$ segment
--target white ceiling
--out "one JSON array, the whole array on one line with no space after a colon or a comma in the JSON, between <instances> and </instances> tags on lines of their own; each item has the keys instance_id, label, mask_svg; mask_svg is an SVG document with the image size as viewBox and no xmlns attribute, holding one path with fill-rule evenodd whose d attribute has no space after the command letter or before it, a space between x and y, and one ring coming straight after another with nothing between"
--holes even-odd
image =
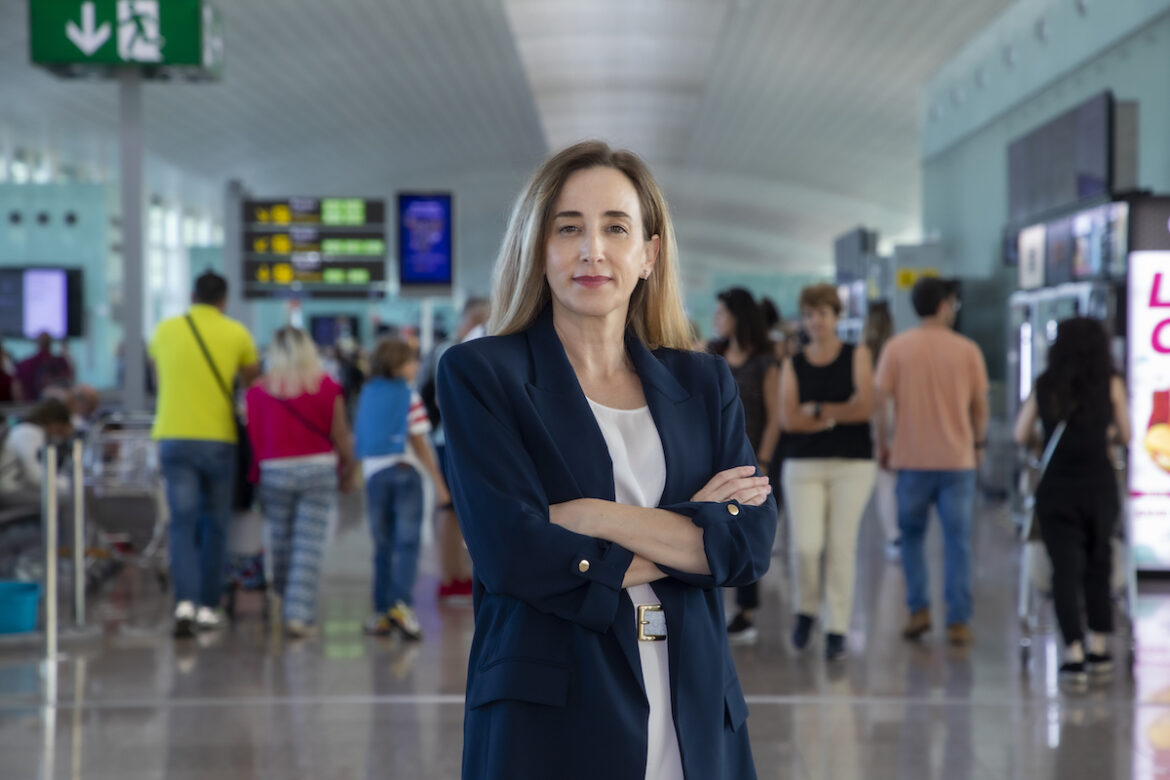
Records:
<instances>
[{"instance_id":1,"label":"white ceiling","mask_svg":"<svg viewBox=\"0 0 1170 780\"><path fill-rule=\"evenodd\" d=\"M888 236L916 236L919 211L919 96L923 84L960 46L987 25L1012 0L352 0L328 4L310 0L255 0L244 3L219 3L226 31L226 77L218 84L153 84L145 92L145 135L154 182L164 170L173 194L218 193L228 178L240 178L255 194L388 194L405 187L454 188L457 194L460 256L468 286L484 286L508 206L526 175L549 149L585 137L600 137L636 150L652 162L672 201L689 277L724 268L765 273L829 269L832 237L861 223ZM59 158L116 170L117 90L111 83L60 80L28 64L28 0L0 1L0 143L56 152Z\"/></svg>"}]
</instances>

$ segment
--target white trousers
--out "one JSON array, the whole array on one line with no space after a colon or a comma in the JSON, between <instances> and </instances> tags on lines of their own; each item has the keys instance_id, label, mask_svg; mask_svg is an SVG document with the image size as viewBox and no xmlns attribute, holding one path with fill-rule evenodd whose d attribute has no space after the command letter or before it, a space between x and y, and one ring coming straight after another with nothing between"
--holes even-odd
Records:
<instances>
[{"instance_id":1,"label":"white trousers","mask_svg":"<svg viewBox=\"0 0 1170 780\"><path fill-rule=\"evenodd\" d=\"M862 516L874 486L876 467L872 460L830 459L789 459L784 462L783 483L791 530L795 600L798 613L817 617L823 597L826 605L825 630L829 633L846 634L851 619L856 567L858 533Z\"/></svg>"}]
</instances>

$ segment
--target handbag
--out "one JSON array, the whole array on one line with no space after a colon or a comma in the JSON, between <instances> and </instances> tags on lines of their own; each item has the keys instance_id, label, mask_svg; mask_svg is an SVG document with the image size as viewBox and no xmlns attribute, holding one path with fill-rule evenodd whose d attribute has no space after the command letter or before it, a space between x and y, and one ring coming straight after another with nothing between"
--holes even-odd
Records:
<instances>
[{"instance_id":1,"label":"handbag","mask_svg":"<svg viewBox=\"0 0 1170 780\"><path fill-rule=\"evenodd\" d=\"M245 422L237 410L234 396L220 374L190 314L185 318L201 350L207 364L228 403L236 429L237 443L237 455L233 491L233 509L242 511L250 509L254 502L255 488L248 478L251 467L252 449Z\"/></svg>"},{"instance_id":2,"label":"handbag","mask_svg":"<svg viewBox=\"0 0 1170 780\"><path fill-rule=\"evenodd\" d=\"M333 443L332 435L307 418L287 399L271 396L277 401L308 430L323 438L329 444L331 448L336 449ZM354 471L349 464L339 462L338 481L338 490L343 493L352 492L356 487L356 482L352 479Z\"/></svg>"}]
</instances>

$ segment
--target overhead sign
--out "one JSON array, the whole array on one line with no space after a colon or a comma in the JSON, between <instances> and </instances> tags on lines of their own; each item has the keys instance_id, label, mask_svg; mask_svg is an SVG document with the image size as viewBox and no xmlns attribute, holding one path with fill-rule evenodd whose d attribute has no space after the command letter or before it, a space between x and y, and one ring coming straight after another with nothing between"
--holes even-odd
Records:
<instances>
[{"instance_id":1,"label":"overhead sign","mask_svg":"<svg viewBox=\"0 0 1170 780\"><path fill-rule=\"evenodd\" d=\"M449 287L453 280L453 226L452 197L450 193L427 194L399 193L397 197L398 209L398 242L399 280L401 288Z\"/></svg>"},{"instance_id":2,"label":"overhead sign","mask_svg":"<svg viewBox=\"0 0 1170 780\"><path fill-rule=\"evenodd\" d=\"M223 51L222 25L217 10L203 0L29 0L32 62L69 74L76 72L92 72L93 67L118 66L139 66L151 74L164 75L160 69L167 68L167 73L197 78L216 78L222 69Z\"/></svg>"},{"instance_id":3,"label":"overhead sign","mask_svg":"<svg viewBox=\"0 0 1170 780\"><path fill-rule=\"evenodd\" d=\"M1130 507L1138 566L1144 569L1170 569L1170 251L1140 251L1129 254L1129 283L1128 378L1131 401L1132 440L1130 445L1129 476Z\"/></svg>"},{"instance_id":4,"label":"overhead sign","mask_svg":"<svg viewBox=\"0 0 1170 780\"><path fill-rule=\"evenodd\" d=\"M245 298L380 298L385 295L386 261L385 205L383 201L358 198L294 198L244 201L242 241Z\"/></svg>"}]
</instances>

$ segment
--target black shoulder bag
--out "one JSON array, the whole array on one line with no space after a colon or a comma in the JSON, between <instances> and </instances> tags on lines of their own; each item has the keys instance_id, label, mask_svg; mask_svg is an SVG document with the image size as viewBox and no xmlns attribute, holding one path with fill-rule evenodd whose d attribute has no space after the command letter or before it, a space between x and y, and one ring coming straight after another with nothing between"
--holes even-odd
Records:
<instances>
[{"instance_id":1,"label":"black shoulder bag","mask_svg":"<svg viewBox=\"0 0 1170 780\"><path fill-rule=\"evenodd\" d=\"M233 508L239 511L251 510L254 500L254 487L249 479L252 457L252 450L245 423L237 411L234 396L221 376L191 316L187 314L185 318L215 379L228 403L235 424L237 437L237 456L233 495Z\"/></svg>"}]
</instances>

